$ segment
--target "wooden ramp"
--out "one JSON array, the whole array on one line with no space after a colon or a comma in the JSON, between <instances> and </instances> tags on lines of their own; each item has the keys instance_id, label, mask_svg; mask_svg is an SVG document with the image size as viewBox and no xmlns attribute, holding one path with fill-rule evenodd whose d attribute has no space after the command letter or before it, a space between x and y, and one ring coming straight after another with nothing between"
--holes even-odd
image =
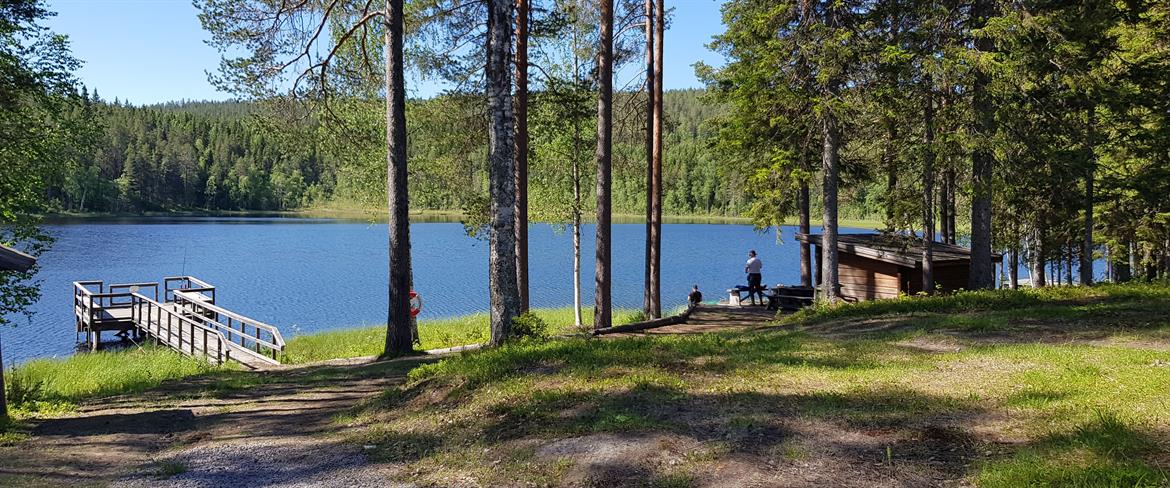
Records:
<instances>
[{"instance_id":1,"label":"wooden ramp","mask_svg":"<svg viewBox=\"0 0 1170 488\"><path fill-rule=\"evenodd\" d=\"M203 358L216 365L232 360L254 370L278 364L285 344L277 328L217 306L215 287L194 277L166 277L161 287L157 282L106 285L100 281L74 282L74 307L78 334L85 333L87 342L95 351L100 343L102 332L111 331L120 336L135 339L151 339L187 355Z\"/></svg>"}]
</instances>

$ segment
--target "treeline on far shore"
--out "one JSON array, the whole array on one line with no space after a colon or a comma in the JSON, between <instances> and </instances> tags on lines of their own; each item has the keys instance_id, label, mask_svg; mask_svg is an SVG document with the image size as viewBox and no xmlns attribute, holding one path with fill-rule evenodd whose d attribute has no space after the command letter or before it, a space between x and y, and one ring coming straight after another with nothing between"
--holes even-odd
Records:
<instances>
[{"instance_id":1,"label":"treeline on far shore","mask_svg":"<svg viewBox=\"0 0 1170 488\"><path fill-rule=\"evenodd\" d=\"M88 132L89 147L78 148L80 157L54 174L46 187L52 211L71 214L194 211L284 211L311 207L380 208L385 197L385 146L373 136L383 132L379 117L366 117L364 113L381 110L376 101L350 103L334 110L344 111L341 129L311 117L290 117L274 104L229 101L219 102L186 101L136 107L87 93L73 116ZM487 131L479 95L447 95L409 103L412 209L466 212L487 197ZM667 123L663 206L668 215L740 216L752 203L742 176L725 170L714 153L706 121L720 112L720 107L706 99L703 89L667 91L664 100ZM645 163L638 117L629 117L615 135L614 203L616 212L636 215L644 211ZM559 176L558 151L542 148L536 139L531 156L531 184L537 214L542 201L561 202L570 189ZM845 206L844 215L858 219L879 214L880 195L863 189ZM587 201L592 201L593 182L582 181ZM536 220L558 220L556 215L534 215ZM535 93L532 104L538 113L542 99ZM540 133L540 117L535 117L533 132ZM591 139L580 149L592 152ZM582 180L591 178L593 171L586 171Z\"/></svg>"}]
</instances>

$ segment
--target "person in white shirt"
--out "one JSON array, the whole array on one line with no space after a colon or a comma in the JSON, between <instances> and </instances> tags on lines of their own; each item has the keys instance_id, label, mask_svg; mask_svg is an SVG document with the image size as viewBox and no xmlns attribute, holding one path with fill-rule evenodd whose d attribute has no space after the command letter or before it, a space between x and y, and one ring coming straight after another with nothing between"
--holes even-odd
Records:
<instances>
[{"instance_id":1,"label":"person in white shirt","mask_svg":"<svg viewBox=\"0 0 1170 488\"><path fill-rule=\"evenodd\" d=\"M756 305L755 297L758 293L762 305L764 301L762 282L762 261L758 258L755 250L750 250L748 254L749 258L746 263L745 268L745 273L747 273L749 299L751 299L751 304Z\"/></svg>"}]
</instances>

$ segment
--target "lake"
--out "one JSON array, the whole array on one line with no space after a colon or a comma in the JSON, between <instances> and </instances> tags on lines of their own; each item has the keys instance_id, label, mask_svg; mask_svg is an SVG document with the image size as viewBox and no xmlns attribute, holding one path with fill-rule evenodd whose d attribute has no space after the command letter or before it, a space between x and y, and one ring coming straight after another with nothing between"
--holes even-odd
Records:
<instances>
[{"instance_id":1,"label":"lake","mask_svg":"<svg viewBox=\"0 0 1170 488\"><path fill-rule=\"evenodd\" d=\"M117 282L161 281L164 276L191 275L217 286L217 302L232 310L279 327L285 337L333 329L385 323L387 304L387 233L385 224L325 219L225 217L110 219L47 224L46 229L57 241L41 258L42 299L33 306L32 322L16 317L17 327L3 330L4 360L19 362L33 358L68 355L75 351L74 321L71 308L72 281L86 280ZM744 283L743 265L748 249L757 249L763 262L765 283L799 283L799 250L792 237L795 227L787 227L763 234L746 225L714 224L663 224L662 294L664 311L683 304L692 284L698 284L708 299L717 299L728 286ZM448 317L488 310L488 243L466 236L460 223L413 223L411 229L415 288L426 300L421 319ZM572 234L549 224L532 224L530 231L530 289L532 307L572 306ZM644 224L615 224L613 231L613 292L615 308L641 308L644 270ZM583 304L592 307L594 227L583 225ZM841 229L845 232L863 232L867 229Z\"/></svg>"}]
</instances>

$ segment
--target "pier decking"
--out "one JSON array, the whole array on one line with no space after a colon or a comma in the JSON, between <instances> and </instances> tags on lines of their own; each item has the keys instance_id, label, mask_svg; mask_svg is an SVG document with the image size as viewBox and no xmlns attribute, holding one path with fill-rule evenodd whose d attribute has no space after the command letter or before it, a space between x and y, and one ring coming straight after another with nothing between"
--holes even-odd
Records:
<instances>
[{"instance_id":1,"label":"pier decking","mask_svg":"<svg viewBox=\"0 0 1170 488\"><path fill-rule=\"evenodd\" d=\"M74 281L74 305L77 333L84 333L86 342L96 351L103 332L110 331L133 340L149 338L187 355L203 358L214 364L234 361L252 369L257 369L278 364L285 344L279 330L275 327L244 316L216 305L216 288L192 276L166 277L161 284L154 282L111 284L107 286L103 281Z\"/></svg>"}]
</instances>

